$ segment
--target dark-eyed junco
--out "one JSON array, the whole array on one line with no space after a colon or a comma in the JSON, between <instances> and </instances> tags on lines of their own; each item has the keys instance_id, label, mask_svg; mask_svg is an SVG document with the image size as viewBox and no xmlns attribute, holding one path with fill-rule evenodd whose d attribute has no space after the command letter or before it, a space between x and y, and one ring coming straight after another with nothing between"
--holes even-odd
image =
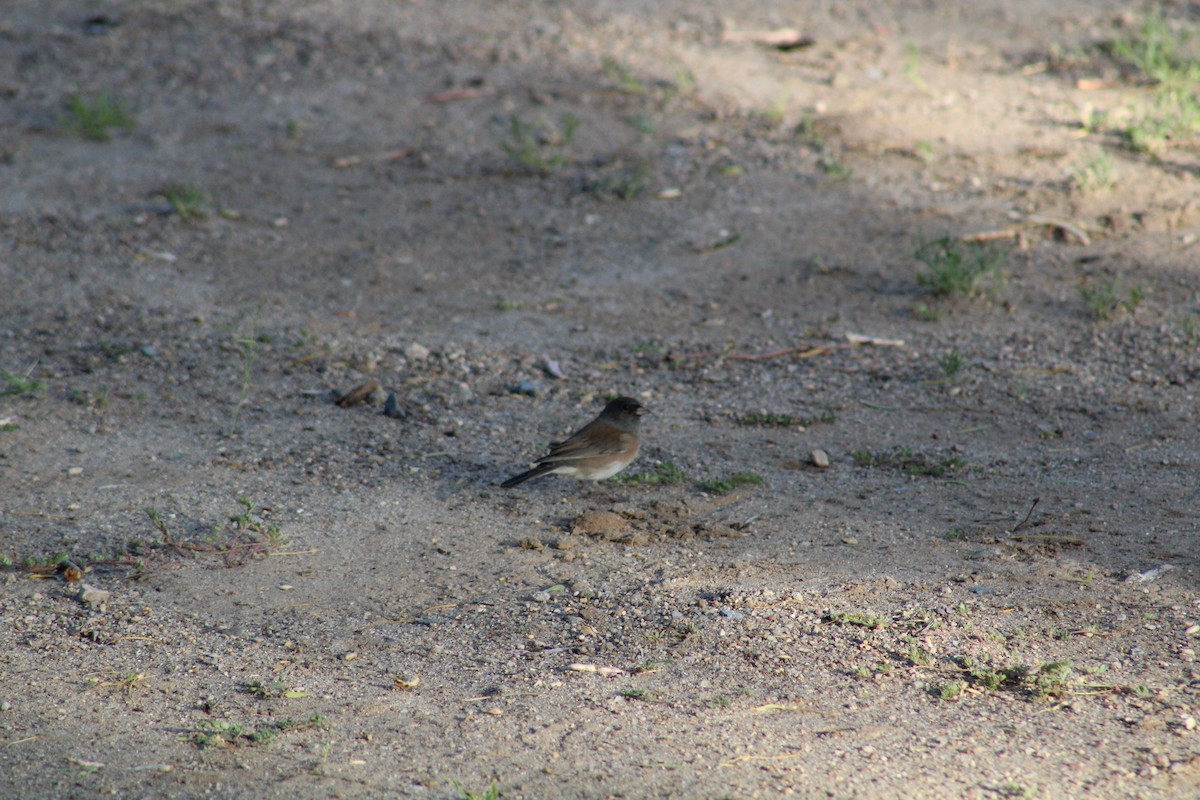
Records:
<instances>
[{"instance_id":1,"label":"dark-eyed junco","mask_svg":"<svg viewBox=\"0 0 1200 800\"><path fill-rule=\"evenodd\" d=\"M511 478L501 484L501 488L510 488L531 479L550 474L566 475L580 480L599 481L615 475L631 463L637 455L640 447L638 432L641 417L649 412L637 400L629 397L618 397L608 403L598 416L563 442L551 443L549 453L540 459L532 469Z\"/></svg>"}]
</instances>

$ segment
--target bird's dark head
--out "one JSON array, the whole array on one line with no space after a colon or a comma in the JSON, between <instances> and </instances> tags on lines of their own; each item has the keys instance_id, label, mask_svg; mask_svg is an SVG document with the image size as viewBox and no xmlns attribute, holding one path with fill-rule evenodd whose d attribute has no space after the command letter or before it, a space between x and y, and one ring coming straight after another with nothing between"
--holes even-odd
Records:
<instances>
[{"instance_id":1,"label":"bird's dark head","mask_svg":"<svg viewBox=\"0 0 1200 800\"><path fill-rule=\"evenodd\" d=\"M604 414L617 415L628 418L639 418L649 413L649 410L645 407L637 400L633 398L625 396L621 396L610 401L606 406L604 410Z\"/></svg>"}]
</instances>

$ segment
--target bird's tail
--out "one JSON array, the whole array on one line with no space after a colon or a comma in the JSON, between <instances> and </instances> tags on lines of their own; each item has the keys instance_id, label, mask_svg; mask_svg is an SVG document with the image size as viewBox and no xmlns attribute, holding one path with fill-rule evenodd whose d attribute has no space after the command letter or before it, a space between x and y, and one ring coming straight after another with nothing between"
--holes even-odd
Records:
<instances>
[{"instance_id":1,"label":"bird's tail","mask_svg":"<svg viewBox=\"0 0 1200 800\"><path fill-rule=\"evenodd\" d=\"M503 482L500 486L505 489L514 487L524 482L548 473L554 470L557 465L551 464L539 464L531 469L513 477Z\"/></svg>"}]
</instances>

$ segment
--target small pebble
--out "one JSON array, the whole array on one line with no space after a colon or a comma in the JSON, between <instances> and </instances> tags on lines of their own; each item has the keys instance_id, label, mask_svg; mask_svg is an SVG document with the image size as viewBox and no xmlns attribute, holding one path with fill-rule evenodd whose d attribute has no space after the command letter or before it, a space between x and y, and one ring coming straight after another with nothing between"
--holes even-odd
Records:
<instances>
[{"instance_id":1,"label":"small pebble","mask_svg":"<svg viewBox=\"0 0 1200 800\"><path fill-rule=\"evenodd\" d=\"M822 449L814 449L811 454L811 460L814 466L820 469L827 469L830 465L829 455Z\"/></svg>"},{"instance_id":2,"label":"small pebble","mask_svg":"<svg viewBox=\"0 0 1200 800\"><path fill-rule=\"evenodd\" d=\"M394 392L388 394L383 406L382 414L390 418L397 419L402 419L406 418L407 414L403 407L399 403Z\"/></svg>"},{"instance_id":3,"label":"small pebble","mask_svg":"<svg viewBox=\"0 0 1200 800\"><path fill-rule=\"evenodd\" d=\"M550 592L543 590L532 593L531 598L534 602L541 603L549 602L551 598Z\"/></svg>"},{"instance_id":4,"label":"small pebble","mask_svg":"<svg viewBox=\"0 0 1200 800\"><path fill-rule=\"evenodd\" d=\"M562 371L558 362L552 359L546 359L543 364L543 368L547 375L556 379L565 379L566 375Z\"/></svg>"},{"instance_id":5,"label":"small pebble","mask_svg":"<svg viewBox=\"0 0 1200 800\"><path fill-rule=\"evenodd\" d=\"M112 594L108 591L99 589L83 582L76 598L89 606L98 607L105 605Z\"/></svg>"},{"instance_id":6,"label":"small pebble","mask_svg":"<svg viewBox=\"0 0 1200 800\"><path fill-rule=\"evenodd\" d=\"M83 468L78 466L74 466L67 469L67 474L73 476L81 475L83 472Z\"/></svg>"},{"instance_id":7,"label":"small pebble","mask_svg":"<svg viewBox=\"0 0 1200 800\"><path fill-rule=\"evenodd\" d=\"M536 382L528 380L521 380L509 387L509 393L525 395L532 397L536 397L540 393L541 388Z\"/></svg>"},{"instance_id":8,"label":"small pebble","mask_svg":"<svg viewBox=\"0 0 1200 800\"><path fill-rule=\"evenodd\" d=\"M410 361L425 361L430 355L430 351L427 347L415 342L406 346L403 351L405 357Z\"/></svg>"}]
</instances>

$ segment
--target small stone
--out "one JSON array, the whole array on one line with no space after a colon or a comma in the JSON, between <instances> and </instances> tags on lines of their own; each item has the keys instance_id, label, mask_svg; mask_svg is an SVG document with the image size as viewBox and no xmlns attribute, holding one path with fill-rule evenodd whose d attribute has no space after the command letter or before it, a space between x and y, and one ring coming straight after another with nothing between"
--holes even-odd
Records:
<instances>
[{"instance_id":1,"label":"small stone","mask_svg":"<svg viewBox=\"0 0 1200 800\"><path fill-rule=\"evenodd\" d=\"M94 608L101 607L105 605L111 596L111 592L94 587L86 583L82 583L76 599Z\"/></svg>"},{"instance_id":2,"label":"small stone","mask_svg":"<svg viewBox=\"0 0 1200 800\"><path fill-rule=\"evenodd\" d=\"M430 351L427 347L415 342L406 346L403 351L404 356L410 361L425 361L430 355Z\"/></svg>"},{"instance_id":3,"label":"small stone","mask_svg":"<svg viewBox=\"0 0 1200 800\"><path fill-rule=\"evenodd\" d=\"M827 469L830 465L830 461L827 452L822 449L814 449L811 453L811 460L813 465L819 469Z\"/></svg>"},{"instance_id":4,"label":"small stone","mask_svg":"<svg viewBox=\"0 0 1200 800\"><path fill-rule=\"evenodd\" d=\"M540 385L533 381L529 380L522 380L509 386L509 393L518 394L535 397L540 393L541 389Z\"/></svg>"},{"instance_id":5,"label":"small stone","mask_svg":"<svg viewBox=\"0 0 1200 800\"><path fill-rule=\"evenodd\" d=\"M539 591L535 592L531 595L531 599L535 602L540 603L547 603L551 598L550 592L543 590Z\"/></svg>"},{"instance_id":6,"label":"small stone","mask_svg":"<svg viewBox=\"0 0 1200 800\"><path fill-rule=\"evenodd\" d=\"M75 476L81 475L83 472L83 468L78 466L72 466L66 470L68 475Z\"/></svg>"},{"instance_id":7,"label":"small stone","mask_svg":"<svg viewBox=\"0 0 1200 800\"><path fill-rule=\"evenodd\" d=\"M397 419L403 419L407 417L407 412L400 404L394 392L388 394L383 406L382 414L390 418Z\"/></svg>"},{"instance_id":8,"label":"small stone","mask_svg":"<svg viewBox=\"0 0 1200 800\"><path fill-rule=\"evenodd\" d=\"M546 359L543 363L543 369L548 376L561 380L566 378L566 376L561 369L559 364L556 360L550 359Z\"/></svg>"}]
</instances>

